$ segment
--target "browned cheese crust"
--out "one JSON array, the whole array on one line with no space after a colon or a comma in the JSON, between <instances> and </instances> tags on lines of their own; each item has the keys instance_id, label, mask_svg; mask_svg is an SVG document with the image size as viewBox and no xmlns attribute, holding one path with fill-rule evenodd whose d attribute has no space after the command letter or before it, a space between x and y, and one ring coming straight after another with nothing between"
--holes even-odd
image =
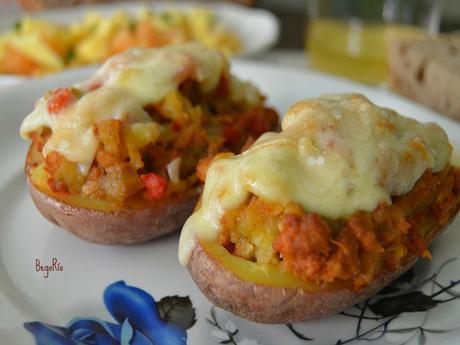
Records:
<instances>
[{"instance_id":1,"label":"browned cheese crust","mask_svg":"<svg viewBox=\"0 0 460 345\"><path fill-rule=\"evenodd\" d=\"M413 256L408 259L408 263L393 271L381 275L363 290L357 291L350 289L343 289L328 291L307 292L300 288L287 288L273 287L242 280L207 254L198 241L191 254L187 267L194 281L211 303L235 314L255 322L266 323L287 323L320 318L340 312L373 295L413 266L418 258ZM438 235L446 228L447 224L435 230Z\"/></svg>"},{"instance_id":2,"label":"browned cheese crust","mask_svg":"<svg viewBox=\"0 0 460 345\"><path fill-rule=\"evenodd\" d=\"M38 190L27 176L28 188L31 196L37 208L46 219L86 241L102 244L131 244L143 242L157 238L178 230L192 212L198 197L197 195L182 197L173 197L156 203L149 208L137 209L129 209L109 212L79 207L58 200Z\"/></svg>"}]
</instances>

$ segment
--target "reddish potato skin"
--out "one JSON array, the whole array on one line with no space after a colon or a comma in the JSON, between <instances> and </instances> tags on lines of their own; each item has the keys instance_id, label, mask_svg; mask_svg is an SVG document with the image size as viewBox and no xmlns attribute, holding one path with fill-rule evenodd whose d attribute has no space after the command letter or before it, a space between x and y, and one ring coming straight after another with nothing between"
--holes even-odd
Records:
<instances>
[{"instance_id":1,"label":"reddish potato skin","mask_svg":"<svg viewBox=\"0 0 460 345\"><path fill-rule=\"evenodd\" d=\"M287 288L273 287L242 280L206 253L203 247L197 241L188 261L187 267L194 281L211 303L246 319L257 322L271 324L288 323L319 318L335 314L373 295L411 268L418 258L411 255L406 265L400 267L393 271L381 275L368 286L359 292L349 289L343 289L328 291L307 292L300 288ZM455 213L448 223L438 227L434 232L436 238L455 217Z\"/></svg>"},{"instance_id":2,"label":"reddish potato skin","mask_svg":"<svg viewBox=\"0 0 460 345\"><path fill-rule=\"evenodd\" d=\"M198 195L170 198L157 203L151 208L114 211L109 212L79 207L58 200L38 190L27 175L28 190L37 208L43 216L51 222L72 233L82 239L90 242L109 245L142 243L165 235L180 229L192 212L197 200Z\"/></svg>"}]
</instances>

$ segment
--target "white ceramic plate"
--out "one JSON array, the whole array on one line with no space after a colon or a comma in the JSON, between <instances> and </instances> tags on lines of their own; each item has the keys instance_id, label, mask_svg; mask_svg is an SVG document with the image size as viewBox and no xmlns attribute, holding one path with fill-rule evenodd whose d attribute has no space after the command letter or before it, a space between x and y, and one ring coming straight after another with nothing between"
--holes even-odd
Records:
<instances>
[{"instance_id":1,"label":"white ceramic plate","mask_svg":"<svg viewBox=\"0 0 460 345\"><path fill-rule=\"evenodd\" d=\"M357 319L349 316L339 315L316 321L296 323L291 330L285 325L259 325L236 317L219 309L214 310L218 324L214 325L205 320L211 317L211 306L195 286L187 273L177 262L177 233L147 244L132 246L103 246L86 243L51 224L39 215L27 193L23 170L27 144L19 138L18 129L23 118L32 108L35 100L52 87L67 85L87 77L93 70L88 68L83 70L66 72L5 90L0 95L0 233L0 344L5 345L26 345L34 343L33 337L23 326L24 322L37 321L63 326L76 316L99 317L105 320L113 320L103 304L102 293L108 285L119 280L125 280L127 284L141 288L159 300L168 295L188 295L196 311L197 322L187 330L188 344L197 345L218 344L226 341L231 344L295 345L300 344L336 344L339 339L345 341L356 336ZM387 92L312 72L237 61L233 66L234 72L243 78L254 81L266 94L271 103L282 113L296 100L336 92L361 92L378 104L393 108L406 115L425 121L435 121L444 127L456 147L460 148L460 125L442 117L431 111ZM460 338L460 329L447 331L460 325L460 304L457 299L440 305L428 312L405 313L390 322L386 333L380 337L382 326L362 337L379 338L373 342L361 341L366 344L401 344L410 338L409 344L436 344L457 345ZM457 219L431 248L434 258L432 262L423 261L417 265L415 283L421 281L439 269L443 263L459 255L460 233L460 219ZM460 261L453 260L444 267L436 280L444 285L460 278ZM36 268L37 259L42 265L51 263L55 257L64 270L51 272L47 279ZM386 320L362 320L360 334L371 330ZM422 287L426 294L439 290L431 281ZM441 294L437 299L448 299L451 295ZM352 308L348 312L356 314L360 311ZM302 339L300 333L314 341ZM47 345L64 343L43 342Z\"/></svg>"},{"instance_id":2,"label":"white ceramic plate","mask_svg":"<svg viewBox=\"0 0 460 345\"><path fill-rule=\"evenodd\" d=\"M134 15L138 14L141 8L147 8L152 10L161 12L170 9L174 9L186 11L204 6L211 9L216 15L219 21L236 33L242 42L242 50L238 55L244 57L255 56L267 50L277 43L279 35L279 23L276 17L269 11L262 9L250 8L228 3L212 3L206 4L189 1L173 2L164 1L146 2L129 1L100 5L87 5L71 8L59 9L44 11L38 13L34 15L35 17L63 24L67 24L80 20L89 12L96 12L105 16L109 16L120 10L126 11ZM14 16L7 18L3 18L0 24L0 31L10 28L18 19ZM22 78L9 77L0 74L0 83L11 84L15 82L20 82Z\"/></svg>"}]
</instances>

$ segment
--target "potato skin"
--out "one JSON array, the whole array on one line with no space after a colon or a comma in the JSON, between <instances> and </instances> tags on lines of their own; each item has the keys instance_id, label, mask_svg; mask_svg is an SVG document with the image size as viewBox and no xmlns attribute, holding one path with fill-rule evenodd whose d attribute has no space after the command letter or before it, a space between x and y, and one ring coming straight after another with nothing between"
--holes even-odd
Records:
<instances>
[{"instance_id":1,"label":"potato skin","mask_svg":"<svg viewBox=\"0 0 460 345\"><path fill-rule=\"evenodd\" d=\"M281 323L288 323L319 318L338 313L373 295L413 266L418 258L414 256L409 257L407 264L393 271L380 275L368 286L359 292L349 289L342 289L330 291L307 292L300 288L287 288L273 287L242 280L206 253L206 252L197 240L196 245L192 251L188 262L187 267L194 281L207 298L215 305L242 317L255 322L272 324ZM440 226L435 230L436 236L440 234L455 217L455 213L447 224Z\"/></svg>"},{"instance_id":2,"label":"potato skin","mask_svg":"<svg viewBox=\"0 0 460 345\"><path fill-rule=\"evenodd\" d=\"M198 197L198 193L192 196L171 198L156 203L153 207L141 209L130 209L109 212L79 207L58 200L37 189L27 175L28 190L37 208L44 217L53 223L69 231L80 238L90 242L102 244L132 244L145 242L178 230L192 212Z\"/></svg>"},{"instance_id":3,"label":"potato skin","mask_svg":"<svg viewBox=\"0 0 460 345\"><path fill-rule=\"evenodd\" d=\"M389 274L385 274L361 291L356 291L345 289L334 291L307 292L300 288L288 288L272 287L242 280L233 273L222 266L214 259L207 254L198 242L193 250L189 261L188 268L194 281L206 296L213 304L251 321L273 324L280 323L287 323L324 317L341 311L361 301L374 294L413 265L415 258L410 259L410 263Z\"/></svg>"}]
</instances>

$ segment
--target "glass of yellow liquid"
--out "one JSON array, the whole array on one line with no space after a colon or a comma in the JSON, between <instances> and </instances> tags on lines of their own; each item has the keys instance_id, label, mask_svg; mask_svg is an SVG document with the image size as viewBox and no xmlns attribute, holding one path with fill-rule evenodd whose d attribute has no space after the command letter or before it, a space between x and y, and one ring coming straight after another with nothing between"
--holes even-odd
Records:
<instances>
[{"instance_id":1,"label":"glass of yellow liquid","mask_svg":"<svg viewBox=\"0 0 460 345\"><path fill-rule=\"evenodd\" d=\"M384 82L387 78L387 46L390 41L396 38L407 37L414 37L427 34L434 35L438 34L440 15L440 5L439 0L308 0L308 7L309 24L307 28L306 43L310 64L313 68L367 83L377 83Z\"/></svg>"}]
</instances>

